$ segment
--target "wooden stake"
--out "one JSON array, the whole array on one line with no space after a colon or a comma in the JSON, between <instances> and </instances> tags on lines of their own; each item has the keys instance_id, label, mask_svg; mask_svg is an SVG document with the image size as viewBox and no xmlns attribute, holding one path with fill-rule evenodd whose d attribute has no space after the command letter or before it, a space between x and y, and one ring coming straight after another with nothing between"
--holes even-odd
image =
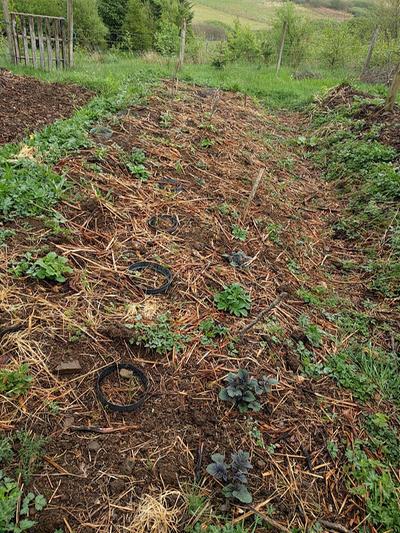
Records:
<instances>
[{"instance_id":1,"label":"wooden stake","mask_svg":"<svg viewBox=\"0 0 400 533\"><path fill-rule=\"evenodd\" d=\"M386 101L385 107L385 111L393 112L396 103L397 95L400 90L400 61L397 65L394 76Z\"/></svg>"},{"instance_id":2,"label":"wooden stake","mask_svg":"<svg viewBox=\"0 0 400 533\"><path fill-rule=\"evenodd\" d=\"M9 51L12 63L16 63L14 43L12 35L11 22L9 9L8 0L2 0L3 10L3 16L5 24L8 44Z\"/></svg>"},{"instance_id":3,"label":"wooden stake","mask_svg":"<svg viewBox=\"0 0 400 533\"><path fill-rule=\"evenodd\" d=\"M185 55L186 42L187 26L187 21L188 20L184 19L181 30L180 44L180 48L178 61L176 69L177 73L178 72L182 69L184 63Z\"/></svg>"},{"instance_id":4,"label":"wooden stake","mask_svg":"<svg viewBox=\"0 0 400 533\"><path fill-rule=\"evenodd\" d=\"M35 68L37 68L37 48L36 41L35 24L34 19L31 15L29 18L29 26L30 38L32 54L32 59L34 67Z\"/></svg>"},{"instance_id":5,"label":"wooden stake","mask_svg":"<svg viewBox=\"0 0 400 533\"><path fill-rule=\"evenodd\" d=\"M71 69L74 65L74 60L73 37L74 31L73 8L73 0L67 0L67 30L68 52L68 65Z\"/></svg>"},{"instance_id":6,"label":"wooden stake","mask_svg":"<svg viewBox=\"0 0 400 533\"><path fill-rule=\"evenodd\" d=\"M253 201L263 177L265 172L265 168L261 169L257 177L254 181L253 186L242 215L242 224L244 224L246 218L252 201Z\"/></svg>"},{"instance_id":7,"label":"wooden stake","mask_svg":"<svg viewBox=\"0 0 400 533\"><path fill-rule=\"evenodd\" d=\"M372 57L373 52L378 38L380 29L379 27L380 26L376 27L372 35L366 60L363 67L362 76L366 74L369 70L370 64Z\"/></svg>"},{"instance_id":8,"label":"wooden stake","mask_svg":"<svg viewBox=\"0 0 400 533\"><path fill-rule=\"evenodd\" d=\"M283 27L281 40L278 58L277 66L276 70L276 74L278 74L281 67L285 42L288 29L288 23L286 20Z\"/></svg>"},{"instance_id":9,"label":"wooden stake","mask_svg":"<svg viewBox=\"0 0 400 533\"><path fill-rule=\"evenodd\" d=\"M268 314L275 308L279 306L282 301L288 297L288 294L285 292L281 292L278 296L269 306L258 314L255 319L246 326L239 332L238 336L239 340L242 340L244 335L258 323Z\"/></svg>"}]
</instances>

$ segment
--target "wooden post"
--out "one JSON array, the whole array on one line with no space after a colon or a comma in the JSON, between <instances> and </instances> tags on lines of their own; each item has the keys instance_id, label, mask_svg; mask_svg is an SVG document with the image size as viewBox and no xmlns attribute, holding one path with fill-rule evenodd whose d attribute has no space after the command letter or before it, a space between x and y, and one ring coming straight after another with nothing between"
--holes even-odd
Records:
<instances>
[{"instance_id":1,"label":"wooden post","mask_svg":"<svg viewBox=\"0 0 400 533\"><path fill-rule=\"evenodd\" d=\"M60 53L60 21L57 19L55 19L54 22L55 48L55 52L56 68L60 68L60 62L61 58Z\"/></svg>"},{"instance_id":2,"label":"wooden post","mask_svg":"<svg viewBox=\"0 0 400 533\"><path fill-rule=\"evenodd\" d=\"M288 23L286 20L283 27L281 40L278 58L276 72L276 74L278 74L281 67L285 42L288 29Z\"/></svg>"},{"instance_id":3,"label":"wooden post","mask_svg":"<svg viewBox=\"0 0 400 533\"><path fill-rule=\"evenodd\" d=\"M68 27L67 29L68 51L68 65L71 69L74 65L74 61L73 38L74 31L73 10L73 0L67 0L67 23Z\"/></svg>"},{"instance_id":4,"label":"wooden post","mask_svg":"<svg viewBox=\"0 0 400 533\"><path fill-rule=\"evenodd\" d=\"M180 46L179 57L176 70L177 70L177 72L181 70L183 66L185 57L186 38L187 30L187 20L185 19L184 18L181 30L180 42Z\"/></svg>"},{"instance_id":5,"label":"wooden post","mask_svg":"<svg viewBox=\"0 0 400 533\"><path fill-rule=\"evenodd\" d=\"M15 14L13 13L11 16L12 37L14 44L14 56L15 62L16 64L20 62L20 52L18 35L17 26L17 19Z\"/></svg>"},{"instance_id":6,"label":"wooden post","mask_svg":"<svg viewBox=\"0 0 400 533\"><path fill-rule=\"evenodd\" d=\"M371 39L367 56L364 65L362 73L362 76L366 74L369 70L370 64L372 57L373 52L378 38L380 29L379 27L380 26L376 27L372 35Z\"/></svg>"},{"instance_id":7,"label":"wooden post","mask_svg":"<svg viewBox=\"0 0 400 533\"><path fill-rule=\"evenodd\" d=\"M29 65L30 61L29 48L28 44L27 31L27 20L25 16L23 15L19 15L20 20L22 29L22 37L24 53L24 59L25 65Z\"/></svg>"},{"instance_id":8,"label":"wooden post","mask_svg":"<svg viewBox=\"0 0 400 533\"><path fill-rule=\"evenodd\" d=\"M37 47L36 43L35 22L33 16L29 16L29 26L30 38L32 54L32 59L34 67L35 68L37 68Z\"/></svg>"},{"instance_id":9,"label":"wooden post","mask_svg":"<svg viewBox=\"0 0 400 533\"><path fill-rule=\"evenodd\" d=\"M45 52L44 43L43 24L43 20L40 16L37 21L38 35L39 48L40 60L40 65L42 69L45 69Z\"/></svg>"},{"instance_id":10,"label":"wooden post","mask_svg":"<svg viewBox=\"0 0 400 533\"><path fill-rule=\"evenodd\" d=\"M396 103L397 95L400 90L400 61L397 65L394 76L386 101L385 107L385 111L393 112Z\"/></svg>"},{"instance_id":11,"label":"wooden post","mask_svg":"<svg viewBox=\"0 0 400 533\"><path fill-rule=\"evenodd\" d=\"M6 29L7 39L8 43L9 51L11 57L11 61L16 64L15 51L14 44L12 36L11 22L9 9L8 0L2 0L3 10L3 15L5 23Z\"/></svg>"},{"instance_id":12,"label":"wooden post","mask_svg":"<svg viewBox=\"0 0 400 533\"><path fill-rule=\"evenodd\" d=\"M48 64L49 70L51 70L53 65L53 58L52 41L51 37L52 29L51 19L47 18L45 19L46 23L46 42L47 46Z\"/></svg>"}]
</instances>

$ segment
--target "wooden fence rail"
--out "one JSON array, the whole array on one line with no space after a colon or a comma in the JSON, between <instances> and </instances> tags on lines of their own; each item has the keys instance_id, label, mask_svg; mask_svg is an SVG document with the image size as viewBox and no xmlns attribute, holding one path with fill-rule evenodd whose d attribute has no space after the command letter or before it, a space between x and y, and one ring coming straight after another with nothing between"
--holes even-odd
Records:
<instances>
[{"instance_id":1,"label":"wooden fence rail","mask_svg":"<svg viewBox=\"0 0 400 533\"><path fill-rule=\"evenodd\" d=\"M67 18L47 16L27 13L9 12L8 0L2 0L10 55L13 62L17 64L22 63L26 65L31 65L35 68L40 68L49 70L55 67L59 69L73 66L73 17L72 0L68 0Z\"/></svg>"}]
</instances>

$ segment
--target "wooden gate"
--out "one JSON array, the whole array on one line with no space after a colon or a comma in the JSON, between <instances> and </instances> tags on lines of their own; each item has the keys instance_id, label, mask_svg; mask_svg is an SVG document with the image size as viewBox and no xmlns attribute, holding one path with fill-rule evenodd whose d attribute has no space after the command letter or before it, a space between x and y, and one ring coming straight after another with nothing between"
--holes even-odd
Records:
<instances>
[{"instance_id":1,"label":"wooden gate","mask_svg":"<svg viewBox=\"0 0 400 533\"><path fill-rule=\"evenodd\" d=\"M9 50L12 62L16 64L20 63L42 69L65 68L73 66L73 11L72 0L67 0L67 18L46 16L9 11L8 0L3 0L3 10L6 27Z\"/></svg>"}]
</instances>

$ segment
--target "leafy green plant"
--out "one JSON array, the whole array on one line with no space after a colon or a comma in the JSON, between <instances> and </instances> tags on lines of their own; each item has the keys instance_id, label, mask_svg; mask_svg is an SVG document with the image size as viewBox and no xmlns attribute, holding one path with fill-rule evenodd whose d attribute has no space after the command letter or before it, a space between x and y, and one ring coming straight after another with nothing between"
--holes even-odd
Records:
<instances>
[{"instance_id":1,"label":"leafy green plant","mask_svg":"<svg viewBox=\"0 0 400 533\"><path fill-rule=\"evenodd\" d=\"M203 335L202 335L201 339L201 343L206 346L213 345L216 338L225 336L228 332L228 328L216 322L211 318L207 318L202 321L199 325L199 329Z\"/></svg>"},{"instance_id":2,"label":"leafy green plant","mask_svg":"<svg viewBox=\"0 0 400 533\"><path fill-rule=\"evenodd\" d=\"M400 457L399 453L400 447L400 438L395 429L390 426L389 421L389 417L381 412L366 416L364 424L369 436L367 446L374 451L380 451L390 465L391 464L394 468L400 467Z\"/></svg>"},{"instance_id":3,"label":"leafy green plant","mask_svg":"<svg viewBox=\"0 0 400 533\"><path fill-rule=\"evenodd\" d=\"M144 324L143 322L139 321L131 327L133 331L134 335L130 342L134 344L141 345L149 349L153 350L162 355L166 355L175 350L175 352L182 352L189 337L172 331L171 327L170 318L166 313L158 317L155 323L151 324Z\"/></svg>"},{"instance_id":4,"label":"leafy green plant","mask_svg":"<svg viewBox=\"0 0 400 533\"><path fill-rule=\"evenodd\" d=\"M226 202L224 202L217 206L219 213L225 216L229 216L235 219L239 218L239 212Z\"/></svg>"},{"instance_id":5,"label":"leafy green plant","mask_svg":"<svg viewBox=\"0 0 400 533\"><path fill-rule=\"evenodd\" d=\"M302 328L304 333L308 340L314 347L318 347L321 345L323 337L326 333L316 325L312 323L307 315L304 314L299 317L299 324Z\"/></svg>"},{"instance_id":6,"label":"leafy green plant","mask_svg":"<svg viewBox=\"0 0 400 533\"><path fill-rule=\"evenodd\" d=\"M172 123L174 118L172 114L168 111L165 112L160 114L160 123L161 127L165 128L169 128L170 127Z\"/></svg>"},{"instance_id":7,"label":"leafy green plant","mask_svg":"<svg viewBox=\"0 0 400 533\"><path fill-rule=\"evenodd\" d=\"M214 140L207 138L205 138L200 141L200 147L204 149L207 149L213 146L214 146L215 142Z\"/></svg>"},{"instance_id":8,"label":"leafy green plant","mask_svg":"<svg viewBox=\"0 0 400 533\"><path fill-rule=\"evenodd\" d=\"M129 156L125 156L124 159L126 166L131 173L141 181L146 182L150 175L144 164L146 160L146 155L144 151L140 149L134 149Z\"/></svg>"},{"instance_id":9,"label":"leafy green plant","mask_svg":"<svg viewBox=\"0 0 400 533\"><path fill-rule=\"evenodd\" d=\"M7 240L15 235L15 231L14 230L6 229L0 229L0 246L3 246Z\"/></svg>"},{"instance_id":10,"label":"leafy green plant","mask_svg":"<svg viewBox=\"0 0 400 533\"><path fill-rule=\"evenodd\" d=\"M73 273L73 269L69 265L67 259L58 255L54 252L49 252L47 255L34 261L31 253L27 253L21 261L10 270L17 277L27 275L35 279L53 281L60 283L64 283L66 280L65 274Z\"/></svg>"},{"instance_id":11,"label":"leafy green plant","mask_svg":"<svg viewBox=\"0 0 400 533\"><path fill-rule=\"evenodd\" d=\"M14 454L12 446L13 440L9 437L4 437L0 436L0 463L5 464L9 462L13 459Z\"/></svg>"},{"instance_id":12,"label":"leafy green plant","mask_svg":"<svg viewBox=\"0 0 400 533\"><path fill-rule=\"evenodd\" d=\"M329 441L331 440L327 441L327 450L332 459L334 460L337 458L339 449L338 448L337 444L333 441Z\"/></svg>"},{"instance_id":13,"label":"leafy green plant","mask_svg":"<svg viewBox=\"0 0 400 533\"><path fill-rule=\"evenodd\" d=\"M19 488L17 483L13 479L6 477L2 471L0 471L0 531L6 533L21 533L30 529L36 525L36 522L28 518L30 513L30 505L34 507L35 511L39 512L43 510L47 503L46 499L40 494L36 495L30 492L24 497L22 497L22 492ZM21 500L21 506L19 512L20 517L24 517L16 523L15 518L18 504Z\"/></svg>"},{"instance_id":14,"label":"leafy green plant","mask_svg":"<svg viewBox=\"0 0 400 533\"><path fill-rule=\"evenodd\" d=\"M240 369L235 373L229 373L226 378L225 381L227 385L220 390L219 397L221 400L230 402L232 404L237 407L240 413L244 413L250 410L255 411L260 411L261 405L258 400L258 397L270 391L272 385L278 383L275 379L264 377L259 381L255 378L250 376L249 372L245 369Z\"/></svg>"},{"instance_id":15,"label":"leafy green plant","mask_svg":"<svg viewBox=\"0 0 400 533\"><path fill-rule=\"evenodd\" d=\"M246 317L249 313L251 305L251 296L242 288L240 284L234 283L227 287L222 291L214 296L214 301L218 310L230 312L229 313L238 317Z\"/></svg>"},{"instance_id":16,"label":"leafy green plant","mask_svg":"<svg viewBox=\"0 0 400 533\"><path fill-rule=\"evenodd\" d=\"M231 461L229 464L225 463L225 455L218 453L211 455L212 463L207 466L207 472L223 484L222 494L228 499L232 498L247 504L252 502L252 496L247 487L247 477L249 470L253 468L249 460L249 453L241 450L236 453L231 453Z\"/></svg>"},{"instance_id":17,"label":"leafy green plant","mask_svg":"<svg viewBox=\"0 0 400 533\"><path fill-rule=\"evenodd\" d=\"M278 245L278 246L282 244L281 237L282 230L283 228L281 224L275 223L271 223L267 225L266 229L268 233L268 237L274 244Z\"/></svg>"},{"instance_id":18,"label":"leafy green plant","mask_svg":"<svg viewBox=\"0 0 400 533\"><path fill-rule=\"evenodd\" d=\"M0 159L0 215L5 219L14 219L21 216L25 217L39 215L44 213L62 197L66 190L66 183L64 177L56 174L47 166L41 165L30 159L4 160Z\"/></svg>"},{"instance_id":19,"label":"leafy green plant","mask_svg":"<svg viewBox=\"0 0 400 533\"><path fill-rule=\"evenodd\" d=\"M26 394L30 388L33 380L32 376L29 373L29 368L27 364L21 364L16 370L0 369L0 393L10 397L18 397Z\"/></svg>"},{"instance_id":20,"label":"leafy green plant","mask_svg":"<svg viewBox=\"0 0 400 533\"><path fill-rule=\"evenodd\" d=\"M385 531L396 531L400 530L400 519L398 493L398 486L393 480L389 468L379 461L368 457L362 447L362 443L356 441L352 449L347 449L346 454L349 463L347 468L348 474L353 483L350 486L350 491L359 496L365 501L367 511L371 520L377 527L381 528Z\"/></svg>"},{"instance_id":21,"label":"leafy green plant","mask_svg":"<svg viewBox=\"0 0 400 533\"><path fill-rule=\"evenodd\" d=\"M44 452L44 447L46 443L46 439L29 433L26 431L19 431L15 433L14 442L18 442L19 447L18 451L18 455L20 463L17 472L21 474L25 484L29 483L30 479L36 468Z\"/></svg>"},{"instance_id":22,"label":"leafy green plant","mask_svg":"<svg viewBox=\"0 0 400 533\"><path fill-rule=\"evenodd\" d=\"M232 227L232 235L234 238L243 242L246 241L248 234L248 230L239 226L235 224Z\"/></svg>"}]
</instances>

